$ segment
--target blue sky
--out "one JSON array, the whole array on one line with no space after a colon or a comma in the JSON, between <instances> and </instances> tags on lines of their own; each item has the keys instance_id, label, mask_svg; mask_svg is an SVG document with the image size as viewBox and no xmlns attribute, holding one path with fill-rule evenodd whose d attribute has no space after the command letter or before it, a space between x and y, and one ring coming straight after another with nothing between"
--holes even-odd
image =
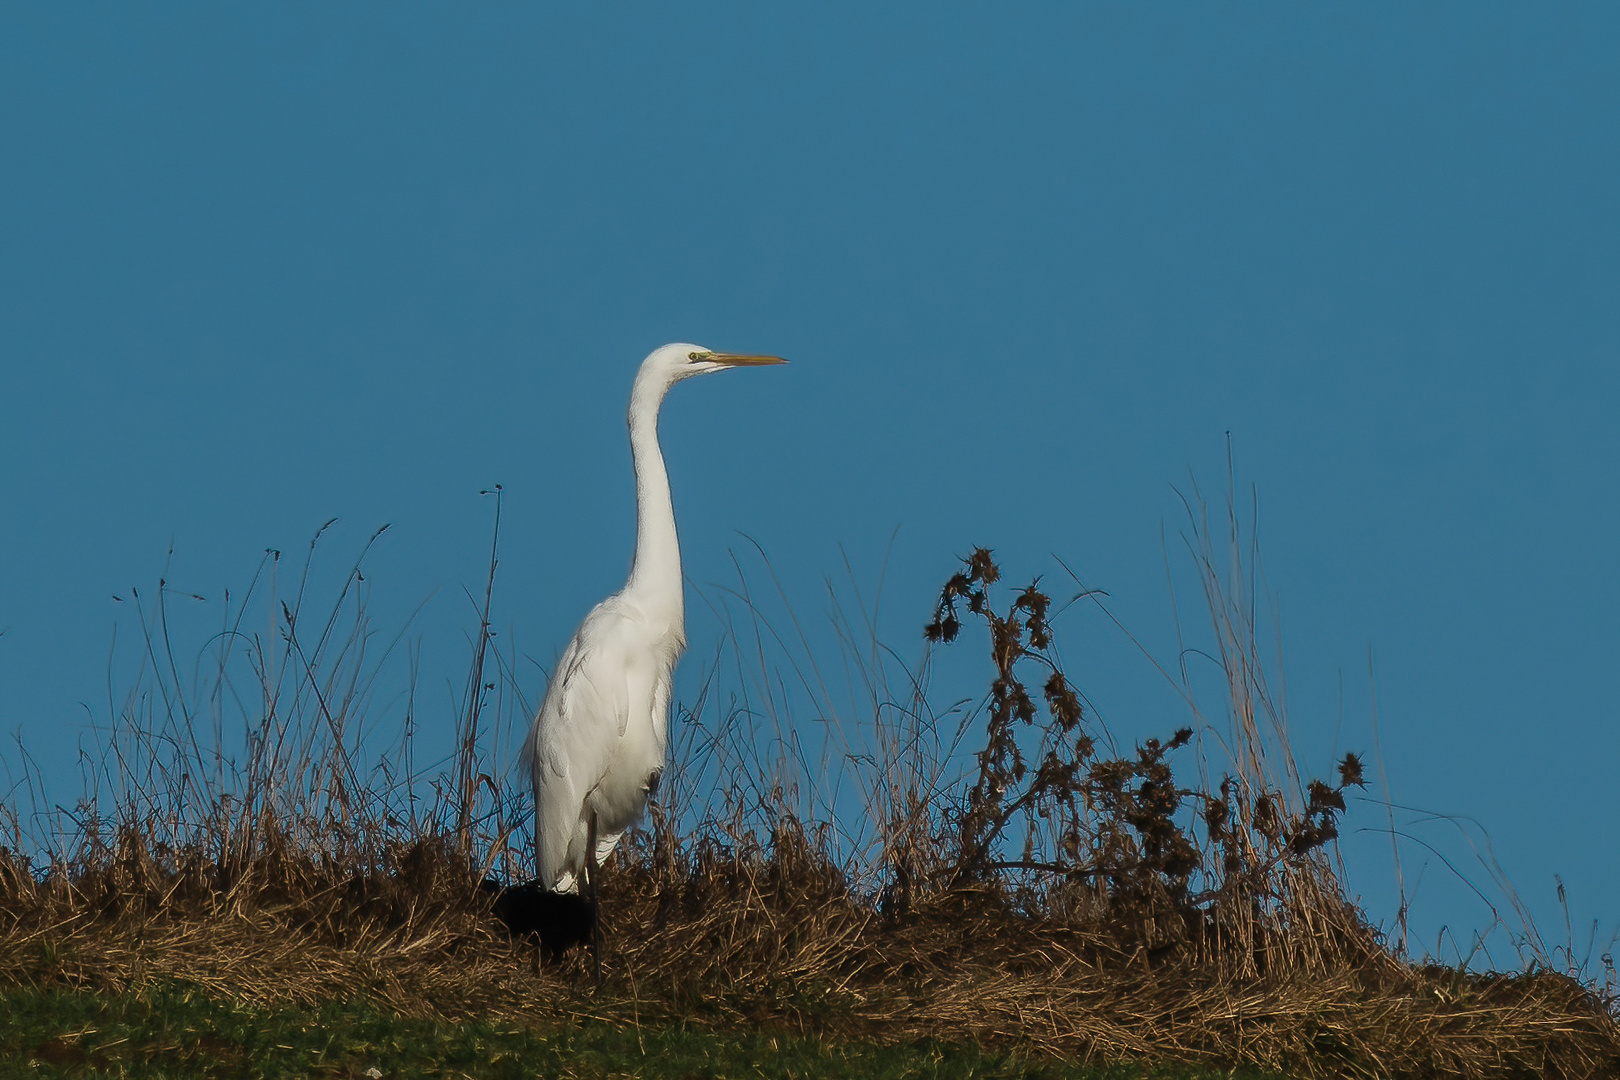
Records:
<instances>
[{"instance_id":1,"label":"blue sky","mask_svg":"<svg viewBox=\"0 0 1620 1080\"><path fill-rule=\"evenodd\" d=\"M1241 489L1257 491L1266 580L1281 618L1291 721L1307 769L1325 773L1336 750L1372 751L1372 656L1383 759L1397 803L1475 819L1550 936L1563 939L1553 875L1567 883L1576 936L1618 923L1616 654L1620 654L1620 361L1620 17L1612 6L1420 5L536 5L11 5L0 16L0 717L51 772L105 712L116 594L168 578L212 600L245 586L266 546L295 551L331 516L334 560L350 557L380 523L394 525L367 564L382 622L429 601L415 625L428 665L456 671L488 542L490 484L506 489L498 623L546 664L591 604L623 581L634 521L622 408L636 363L669 339L789 356L791 366L683 384L666 405L663 428L692 586L731 580L729 553L757 539L802 611L820 612L826 576L883 584L883 635L908 657L956 555L989 544L1017 579L1074 567L1155 654L1175 657L1166 561L1183 568L1181 489L1222 487L1230 432ZM1060 626L1067 664L1123 739L1163 733L1186 714L1136 652L1079 607ZM1483 928L1490 915L1433 857L1415 849L1405 870L1423 935ZM1386 837L1356 833L1344 845L1352 886L1386 922L1397 908ZM1472 856L1445 824L1412 826L1465 868ZM1382 825L1377 806L1357 803L1349 827Z\"/></svg>"}]
</instances>

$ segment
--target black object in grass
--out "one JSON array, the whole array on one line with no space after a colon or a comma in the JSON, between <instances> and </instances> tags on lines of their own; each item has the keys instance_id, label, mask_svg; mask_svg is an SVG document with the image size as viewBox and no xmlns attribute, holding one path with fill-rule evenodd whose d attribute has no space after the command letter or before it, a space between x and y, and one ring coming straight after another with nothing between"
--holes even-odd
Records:
<instances>
[{"instance_id":1,"label":"black object in grass","mask_svg":"<svg viewBox=\"0 0 1620 1080\"><path fill-rule=\"evenodd\" d=\"M555 962L571 947L591 941L596 915L594 906L580 895L557 893L542 887L538 880L507 886L487 878L479 885L482 890L493 897L491 911L516 939L537 935L547 962Z\"/></svg>"}]
</instances>

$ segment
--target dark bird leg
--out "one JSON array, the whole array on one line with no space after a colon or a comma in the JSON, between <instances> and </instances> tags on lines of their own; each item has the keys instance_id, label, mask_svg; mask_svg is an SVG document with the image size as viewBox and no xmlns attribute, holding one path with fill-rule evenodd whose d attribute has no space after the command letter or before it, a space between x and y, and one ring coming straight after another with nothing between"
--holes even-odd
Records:
<instances>
[{"instance_id":1,"label":"dark bird leg","mask_svg":"<svg viewBox=\"0 0 1620 1080\"><path fill-rule=\"evenodd\" d=\"M593 809L588 822L585 868L587 895L590 911L594 981L600 986L601 980L601 929L599 879L600 868L596 859L597 839L597 816Z\"/></svg>"}]
</instances>

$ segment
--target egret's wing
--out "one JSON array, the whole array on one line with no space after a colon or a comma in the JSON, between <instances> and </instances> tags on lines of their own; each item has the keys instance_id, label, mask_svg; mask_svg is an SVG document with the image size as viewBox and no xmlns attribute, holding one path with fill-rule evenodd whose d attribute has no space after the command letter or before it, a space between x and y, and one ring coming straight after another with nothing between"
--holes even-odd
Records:
<instances>
[{"instance_id":1,"label":"egret's wing","mask_svg":"<svg viewBox=\"0 0 1620 1080\"><path fill-rule=\"evenodd\" d=\"M535 787L537 860L543 881L554 888L568 884L561 879L576 877L583 866L587 819L584 800L607 772L629 719L630 697L624 673L629 663L623 634L615 633L618 616L600 607L588 617L562 657L530 736L529 758Z\"/></svg>"}]
</instances>

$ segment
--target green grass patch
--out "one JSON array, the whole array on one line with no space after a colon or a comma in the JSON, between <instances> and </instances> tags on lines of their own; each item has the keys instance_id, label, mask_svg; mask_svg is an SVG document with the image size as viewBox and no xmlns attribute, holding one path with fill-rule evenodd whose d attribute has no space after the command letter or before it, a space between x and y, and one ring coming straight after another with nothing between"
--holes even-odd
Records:
<instances>
[{"instance_id":1,"label":"green grass patch","mask_svg":"<svg viewBox=\"0 0 1620 1080\"><path fill-rule=\"evenodd\" d=\"M216 999L191 986L167 985L124 996L65 990L12 990L0 996L0 1076L169 1078L214 1077L569 1078L646 1077L676 1080L775 1077L786 1078L861 1077L873 1080L1031 1078L1050 1080L1209 1080L1235 1076L1261 1080L1262 1074L1123 1064L1104 1068L940 1042L891 1046L781 1033L720 1031L681 1025L624 1027L594 1020L548 1030L475 1022L451 1023L399 1016L360 1002L331 1002L314 1009L262 1009Z\"/></svg>"}]
</instances>

